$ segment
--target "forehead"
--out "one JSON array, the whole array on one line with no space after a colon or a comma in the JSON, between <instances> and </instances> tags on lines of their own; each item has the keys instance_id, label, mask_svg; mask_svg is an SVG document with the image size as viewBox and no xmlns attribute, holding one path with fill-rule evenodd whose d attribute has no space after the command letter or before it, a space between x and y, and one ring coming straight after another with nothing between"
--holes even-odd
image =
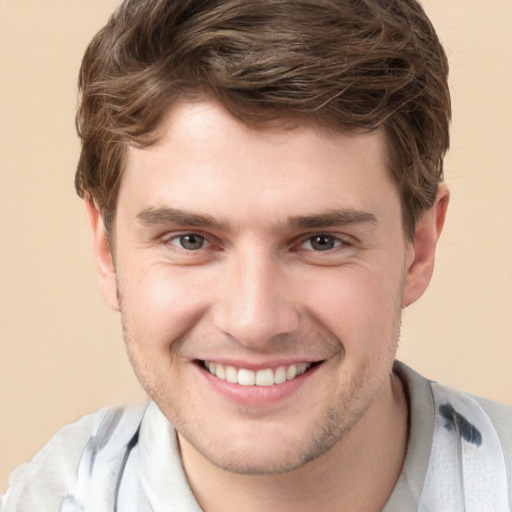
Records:
<instances>
[{"instance_id":1,"label":"forehead","mask_svg":"<svg viewBox=\"0 0 512 512\"><path fill-rule=\"evenodd\" d=\"M158 130L159 142L147 149L129 147L119 199L120 207L123 200L137 201L140 206L150 207L173 202L173 207L191 209L214 215L228 205L240 215L250 213L252 208L258 208L258 212L278 212L288 205L300 215L305 208L317 210L344 207L360 209L378 201L384 191L395 199L398 193L386 164L384 135L380 130L367 133L334 132L304 122L286 126L261 129L251 127L232 117L215 103L206 101L193 103L178 102L170 108Z\"/></svg>"}]
</instances>

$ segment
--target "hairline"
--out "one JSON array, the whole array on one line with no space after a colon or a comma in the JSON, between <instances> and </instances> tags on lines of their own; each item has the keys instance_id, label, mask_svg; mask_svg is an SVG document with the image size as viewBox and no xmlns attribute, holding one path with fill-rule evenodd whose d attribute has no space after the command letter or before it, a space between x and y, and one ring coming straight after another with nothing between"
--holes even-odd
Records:
<instances>
[{"instance_id":1,"label":"hairline","mask_svg":"<svg viewBox=\"0 0 512 512\"><path fill-rule=\"evenodd\" d=\"M322 122L313 115L306 115L294 112L277 116L273 121L253 123L232 114L212 93L206 92L199 94L195 90L193 95L182 94L166 102L162 116L156 128L146 135L147 143L143 144L127 143L118 143L122 149L122 165L118 178L118 184L112 210L107 212L109 221L105 222L105 212L100 212L106 230L109 243L115 246L115 226L119 194L127 164L129 148L148 149L159 144L165 134L162 128L172 112L173 106L180 102L195 103L214 101L230 116L236 119L244 125L254 130L269 133L295 130L307 126L315 128L320 134L333 135L339 134L350 135L355 135L377 131L382 132L382 145L381 149L384 164L399 193L402 229L406 241L414 241L415 222L412 218L413 226L408 226L406 220L406 209L403 199L400 184L392 170L391 157L391 140L387 129L385 125L370 129L358 125L336 126L332 123ZM89 193L90 200L94 198L93 194Z\"/></svg>"}]
</instances>

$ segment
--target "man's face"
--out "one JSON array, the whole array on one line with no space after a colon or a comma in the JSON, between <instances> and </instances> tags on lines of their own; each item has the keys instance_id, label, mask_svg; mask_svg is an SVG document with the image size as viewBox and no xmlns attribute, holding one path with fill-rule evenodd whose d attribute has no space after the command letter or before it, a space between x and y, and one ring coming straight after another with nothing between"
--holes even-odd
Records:
<instances>
[{"instance_id":1,"label":"man's face","mask_svg":"<svg viewBox=\"0 0 512 512\"><path fill-rule=\"evenodd\" d=\"M267 473L293 470L337 444L380 399L387 390L398 339L404 277L412 252L403 235L399 194L384 161L383 134L329 134L309 125L281 131L256 131L236 121L213 103L177 103L166 118L160 143L149 149L130 149L118 200L115 230L116 278L127 347L133 366L146 391L178 431L181 442L221 467L235 472Z\"/></svg>"}]
</instances>

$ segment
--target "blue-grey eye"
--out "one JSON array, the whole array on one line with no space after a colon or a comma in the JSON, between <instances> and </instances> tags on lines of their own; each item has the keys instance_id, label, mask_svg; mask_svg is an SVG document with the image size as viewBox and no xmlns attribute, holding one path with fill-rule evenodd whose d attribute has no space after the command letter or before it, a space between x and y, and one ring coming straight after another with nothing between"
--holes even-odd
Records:
<instances>
[{"instance_id":1,"label":"blue-grey eye","mask_svg":"<svg viewBox=\"0 0 512 512\"><path fill-rule=\"evenodd\" d=\"M340 244L340 241L336 238L330 235L324 234L320 234L309 238L308 241L311 248L316 251L325 251L330 250L336 247Z\"/></svg>"},{"instance_id":2,"label":"blue-grey eye","mask_svg":"<svg viewBox=\"0 0 512 512\"><path fill-rule=\"evenodd\" d=\"M205 245L206 242L205 237L197 234L188 234L179 236L176 240L182 248L188 250L192 251L202 249Z\"/></svg>"}]
</instances>

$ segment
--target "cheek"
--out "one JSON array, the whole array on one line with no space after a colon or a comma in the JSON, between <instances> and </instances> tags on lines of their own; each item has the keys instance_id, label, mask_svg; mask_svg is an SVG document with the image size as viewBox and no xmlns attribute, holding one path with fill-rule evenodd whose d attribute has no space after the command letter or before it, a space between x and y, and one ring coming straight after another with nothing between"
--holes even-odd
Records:
<instances>
[{"instance_id":1,"label":"cheek","mask_svg":"<svg viewBox=\"0 0 512 512\"><path fill-rule=\"evenodd\" d=\"M379 346L385 347L396 341L400 315L401 281L399 276L394 277L384 274L376 274L365 268L352 268L346 267L338 269L330 276L325 275L325 279L315 279L313 284L303 284L303 288L308 290L309 309L316 320L328 328L342 343L347 354L352 350L359 352L368 352L377 350Z\"/></svg>"},{"instance_id":2,"label":"cheek","mask_svg":"<svg viewBox=\"0 0 512 512\"><path fill-rule=\"evenodd\" d=\"M157 265L144 269L138 273L133 272L125 276L119 274L118 279L120 289L121 307L125 323L125 329L132 339L135 335L138 342L146 342L154 345L167 347L192 328L203 310L207 307L208 299L201 276L190 271L180 272L172 271L167 265Z\"/></svg>"}]
</instances>

